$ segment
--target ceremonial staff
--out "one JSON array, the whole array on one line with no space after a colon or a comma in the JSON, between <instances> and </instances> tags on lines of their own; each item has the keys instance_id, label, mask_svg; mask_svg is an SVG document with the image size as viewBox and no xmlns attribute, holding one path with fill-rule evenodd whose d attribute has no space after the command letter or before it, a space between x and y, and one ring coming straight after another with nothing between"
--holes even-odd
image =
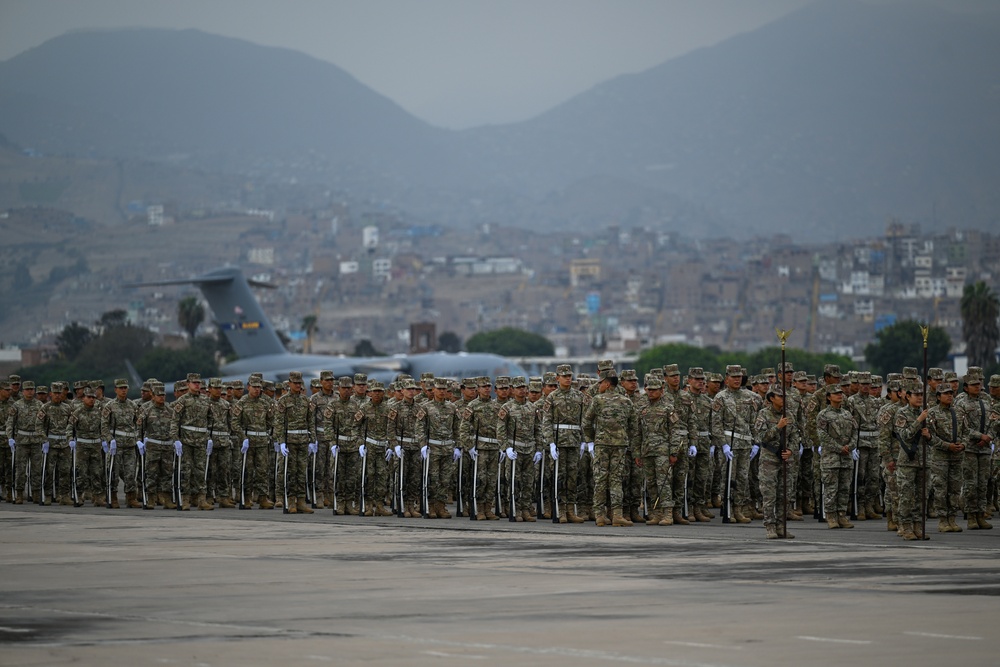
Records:
<instances>
[{"instance_id":1,"label":"ceremonial staff","mask_svg":"<svg viewBox=\"0 0 1000 667\"><path fill-rule=\"evenodd\" d=\"M781 537L785 537L787 533L788 495L788 462L783 455L787 448L787 425L779 431L780 444L779 459L781 464L783 505L782 512L782 526ZM785 383L785 360L786 340L793 330L783 330L775 329L781 344L781 364L779 370L779 375L781 379L782 397L782 419L786 419L786 401L787 389Z\"/></svg>"},{"instance_id":2,"label":"ceremonial staff","mask_svg":"<svg viewBox=\"0 0 1000 667\"><path fill-rule=\"evenodd\" d=\"M929 540L926 530L927 504L927 491L926 487L927 473L927 438L921 438L922 459L921 468L922 472L921 481L921 532L923 540ZM922 411L927 412L928 362L928 344L929 326L920 326L922 336L923 346L923 392Z\"/></svg>"}]
</instances>

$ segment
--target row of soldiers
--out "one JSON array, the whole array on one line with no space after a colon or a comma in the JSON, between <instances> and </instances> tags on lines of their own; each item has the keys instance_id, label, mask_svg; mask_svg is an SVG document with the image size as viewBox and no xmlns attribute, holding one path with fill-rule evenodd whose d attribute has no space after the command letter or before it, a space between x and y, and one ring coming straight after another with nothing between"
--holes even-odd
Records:
<instances>
[{"instance_id":1,"label":"row of soldiers","mask_svg":"<svg viewBox=\"0 0 1000 667\"><path fill-rule=\"evenodd\" d=\"M55 383L45 402L36 398L31 382L0 383L0 408L13 454L0 473L9 501L22 502L26 488L44 503L80 504L85 500L117 508L120 481L129 507L164 508L283 507L290 513L310 513L319 506L350 514L450 517L446 502L456 499L458 511L481 520L534 521L540 515L561 522L630 525L637 520L656 525L711 521L726 497L730 520L741 523L763 518L768 537L790 537L784 522L821 509L831 528L851 527L846 515L852 487L859 520L888 514L888 525L909 540L917 535L911 492L924 464L908 457L914 439L930 442L934 502L943 532L954 531L956 509L963 502L970 528L988 528L987 485L995 477L990 470L998 402L982 392L982 374L972 368L951 420L955 430L947 445L961 444L964 450L946 452L929 428L946 429L947 420L932 410L910 418L919 380L912 368L889 378L884 399L881 378L863 373L842 374L835 365L824 368L824 388L817 388L815 378L784 364L780 379L771 368L750 379L743 368L729 365L724 376L690 368L685 380L674 363L648 373L641 392L635 371L616 372L610 361L600 363L598 380L574 376L569 364L538 378L466 378L460 382L424 375L419 383L403 375L387 389L363 374L339 378L324 370L306 395L301 374L291 373L286 388L251 375L246 387L212 378L204 390L197 373L174 385L175 401L167 406L162 382L145 382L140 400L129 401L127 380L115 381L115 399L105 399L99 383L77 383L71 400L65 383ZM928 375L935 409L944 410L953 380L934 368ZM1000 399L1000 377L993 376L989 393Z\"/></svg>"}]
</instances>

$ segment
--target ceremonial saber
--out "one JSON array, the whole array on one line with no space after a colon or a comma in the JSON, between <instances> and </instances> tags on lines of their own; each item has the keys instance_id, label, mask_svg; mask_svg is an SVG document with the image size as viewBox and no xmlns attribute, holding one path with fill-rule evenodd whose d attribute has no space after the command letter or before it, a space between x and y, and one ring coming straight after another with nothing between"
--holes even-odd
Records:
<instances>
[{"instance_id":1,"label":"ceremonial saber","mask_svg":"<svg viewBox=\"0 0 1000 667\"><path fill-rule=\"evenodd\" d=\"M516 475L515 466L516 460L511 458L510 485L511 492L510 497L509 522L516 522L517 519L516 514L515 491L515 473Z\"/></svg>"},{"instance_id":2,"label":"ceremonial saber","mask_svg":"<svg viewBox=\"0 0 1000 667\"><path fill-rule=\"evenodd\" d=\"M37 505L44 506L45 487L48 453L43 451L43 457L41 474L40 495Z\"/></svg>"},{"instance_id":3,"label":"ceremonial saber","mask_svg":"<svg viewBox=\"0 0 1000 667\"><path fill-rule=\"evenodd\" d=\"M247 470L246 468L247 454L245 450L242 454L242 461L240 483L240 510L248 510L252 508L246 501L246 484Z\"/></svg>"},{"instance_id":4,"label":"ceremonial saber","mask_svg":"<svg viewBox=\"0 0 1000 667\"><path fill-rule=\"evenodd\" d=\"M367 468L367 446L366 449L365 454L361 456L362 462L360 497L360 511L359 516L365 516L366 508L365 498L366 496L365 492Z\"/></svg>"}]
</instances>

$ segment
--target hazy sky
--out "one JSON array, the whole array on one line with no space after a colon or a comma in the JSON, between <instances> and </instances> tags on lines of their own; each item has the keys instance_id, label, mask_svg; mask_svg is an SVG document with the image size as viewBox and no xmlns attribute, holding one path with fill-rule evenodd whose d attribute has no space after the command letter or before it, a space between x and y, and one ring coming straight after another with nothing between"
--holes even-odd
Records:
<instances>
[{"instance_id":1,"label":"hazy sky","mask_svg":"<svg viewBox=\"0 0 1000 667\"><path fill-rule=\"evenodd\" d=\"M74 29L134 27L192 28L300 51L335 64L417 116L436 125L452 128L517 121L533 116L615 75L644 70L678 55L753 29L807 4L809 0L107 0L0 0L0 61ZM948 0L976 4L985 0Z\"/></svg>"}]
</instances>

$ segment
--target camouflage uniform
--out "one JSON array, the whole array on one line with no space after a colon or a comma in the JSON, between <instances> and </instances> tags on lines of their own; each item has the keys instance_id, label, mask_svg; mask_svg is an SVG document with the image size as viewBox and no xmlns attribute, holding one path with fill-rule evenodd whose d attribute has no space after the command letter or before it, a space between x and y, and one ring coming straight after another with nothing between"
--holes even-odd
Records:
<instances>
[{"instance_id":1,"label":"camouflage uniform","mask_svg":"<svg viewBox=\"0 0 1000 667\"><path fill-rule=\"evenodd\" d=\"M816 431L819 444L823 487L823 501L827 520L831 527L851 527L846 518L849 501L853 464L851 452L855 451L857 424L849 411L842 407L835 409L832 405L821 410L816 420ZM843 393L838 386L832 384L827 393Z\"/></svg>"},{"instance_id":2,"label":"camouflage uniform","mask_svg":"<svg viewBox=\"0 0 1000 667\"><path fill-rule=\"evenodd\" d=\"M420 456L421 449L426 443L426 411L411 398L404 396L403 400L396 402L389 412L387 423L387 433L390 447L395 451L398 446L402 454L403 504L403 516L407 518L419 518L419 501L422 491L422 468ZM416 388L416 383L411 380L404 380L404 392Z\"/></svg>"},{"instance_id":3,"label":"camouflage uniform","mask_svg":"<svg viewBox=\"0 0 1000 667\"><path fill-rule=\"evenodd\" d=\"M234 449L232 440L233 430L230 402L220 397L216 398L210 395L209 398L211 431L210 436L213 442L212 454L206 459L207 471L207 486L206 490L207 502L213 505L217 498L221 507L234 508L232 500L232 476ZM212 383L221 383L216 377L210 381L210 390L216 386Z\"/></svg>"},{"instance_id":4,"label":"camouflage uniform","mask_svg":"<svg viewBox=\"0 0 1000 667\"><path fill-rule=\"evenodd\" d=\"M736 487L730 491L733 495L733 516L737 521L746 522L750 519L740 520L749 510L752 502L749 487L749 478L750 456L753 444L752 427L757 411L757 399L753 393L743 389L733 389L727 386L716 395L712 405L713 417L713 439L718 443L722 443L722 448L731 447L731 464ZM734 377L740 375L740 367L730 365L727 369L727 376Z\"/></svg>"},{"instance_id":5,"label":"camouflage uniform","mask_svg":"<svg viewBox=\"0 0 1000 667\"><path fill-rule=\"evenodd\" d=\"M321 391L310 396L310 400L314 407L316 433L318 437L316 462L317 468L317 493L323 495L322 504L317 500L317 505L321 507L332 507L333 503L331 446L338 443L334 443L335 433L327 431L324 419L325 408L332 402L338 398L331 385L329 391L321 384L333 381L334 375L332 371L322 370L320 374Z\"/></svg>"},{"instance_id":6,"label":"camouflage uniform","mask_svg":"<svg viewBox=\"0 0 1000 667\"><path fill-rule=\"evenodd\" d=\"M579 492L577 485L580 460L580 443L586 440L582 437L581 422L586 404L593 400L578 390L560 386L549 394L543 401L542 410L542 441L551 448L554 443L558 454L558 476L556 489L561 523L565 517L568 522L568 512L571 503L593 507L593 497L587 497ZM568 365L560 365L558 375L562 377L571 376L572 372Z\"/></svg>"},{"instance_id":7,"label":"camouflage uniform","mask_svg":"<svg viewBox=\"0 0 1000 667\"><path fill-rule=\"evenodd\" d=\"M171 440L182 443L181 468L182 509L189 509L190 504L196 504L199 509L210 509L205 500L205 472L207 461L207 445L211 428L209 399L192 388L172 404L173 416L171 424ZM187 382L200 384L200 376L196 374L189 374Z\"/></svg>"},{"instance_id":8,"label":"camouflage uniform","mask_svg":"<svg viewBox=\"0 0 1000 667\"><path fill-rule=\"evenodd\" d=\"M782 440L782 434L778 427L783 412L775 409L773 403L758 411L753 428L754 438L760 445L760 487L762 502L763 523L769 537L793 537L784 532L781 514L792 497L790 484L786 502L785 486L790 480L795 461L790 457L784 463L781 457L782 444L791 455L793 441L798 441L797 426L794 419L787 416L787 406L785 406L786 418L788 422L784 430L784 444ZM772 385L768 392L779 396L784 392L779 385ZM783 473L788 479L781 478Z\"/></svg>"},{"instance_id":9,"label":"camouflage uniform","mask_svg":"<svg viewBox=\"0 0 1000 667\"><path fill-rule=\"evenodd\" d=\"M422 404L426 414L425 427L427 431L427 441L429 461L428 478L428 500L430 504L428 511L429 518L452 518L445 505L451 492L452 471L449 465L459 441L461 421L456 404L443 398L439 399L435 398ZM448 383L443 377L434 380L435 390L447 391Z\"/></svg>"},{"instance_id":10,"label":"camouflage uniform","mask_svg":"<svg viewBox=\"0 0 1000 667\"><path fill-rule=\"evenodd\" d=\"M894 423L895 436L900 445L900 451L896 461L897 490L899 495L898 510L898 520L904 529L909 528L911 539L915 522L922 523L922 504L920 490L924 482L925 469L923 461L923 449L929 444L929 438L921 434L921 430L926 426L919 418L923 411L908 404L897 411Z\"/></svg>"},{"instance_id":11,"label":"camouflage uniform","mask_svg":"<svg viewBox=\"0 0 1000 667\"><path fill-rule=\"evenodd\" d=\"M53 501L65 505L71 505L72 455L66 435L67 427L72 410L70 403L65 400L60 401L54 400L42 406L41 422L45 440L49 445L47 478L50 482L46 484L48 489L56 489ZM53 394L62 392L62 383L53 383Z\"/></svg>"},{"instance_id":12,"label":"camouflage uniform","mask_svg":"<svg viewBox=\"0 0 1000 667\"><path fill-rule=\"evenodd\" d=\"M252 504L256 498L261 509L271 509L274 505L268 497L269 480L273 477L273 467L270 462L269 454L273 453L272 438L274 410L273 401L262 393L254 398L249 391L232 408L232 426L237 439L241 444L241 470L242 468L242 445L246 443L246 478L244 485L247 505ZM260 380L250 380L250 388L262 388L263 384Z\"/></svg>"},{"instance_id":13,"label":"camouflage uniform","mask_svg":"<svg viewBox=\"0 0 1000 667\"><path fill-rule=\"evenodd\" d=\"M314 406L303 391L296 393L290 391L277 400L274 417L274 437L286 446L286 454L281 475L285 480L288 504L287 513L312 513L313 510L306 505L306 480L309 453L308 446L316 441ZM289 377L289 384L297 384L301 389L302 377L300 372L290 372Z\"/></svg>"},{"instance_id":14,"label":"camouflage uniform","mask_svg":"<svg viewBox=\"0 0 1000 667\"><path fill-rule=\"evenodd\" d=\"M357 423L355 417L359 406L350 399L353 392L353 379L349 376L344 376L338 380L338 393L324 405L321 421L332 445L336 445L338 449L337 462L337 488L332 488L332 493L338 495L337 513L355 515L359 513L361 463L356 431ZM323 475L332 479L333 457L330 461L330 470Z\"/></svg>"},{"instance_id":15,"label":"camouflage uniform","mask_svg":"<svg viewBox=\"0 0 1000 667\"><path fill-rule=\"evenodd\" d=\"M939 528L940 532L958 532L962 529L956 525L952 527L961 505L961 489L963 481L962 463L965 456L964 451L952 451L952 446L961 446L958 415L951 405L945 406L941 400L941 393L952 393L950 386L943 384L939 386L938 397L939 401L928 412L926 423L929 431L931 452L930 461L931 476L935 489L935 511L940 521Z\"/></svg>"},{"instance_id":16,"label":"camouflage uniform","mask_svg":"<svg viewBox=\"0 0 1000 667\"><path fill-rule=\"evenodd\" d=\"M13 468L12 459L14 455L13 449L8 456L6 448L0 454L0 483L3 487L7 502L14 502L13 487ZM10 384L6 381L0 381L0 424L4 425L6 431L6 423L14 402L10 394Z\"/></svg>"},{"instance_id":17,"label":"camouflage uniform","mask_svg":"<svg viewBox=\"0 0 1000 667\"><path fill-rule=\"evenodd\" d=\"M9 411L6 424L6 434L8 442L15 441L14 487L18 501L22 503L26 484L30 487L32 494L38 492L41 483L43 430L40 417L42 405L34 396L27 397L27 390L34 390L34 384L30 381L24 381L21 386L22 397L15 401ZM27 479L30 465L30 480Z\"/></svg>"},{"instance_id":18,"label":"camouflage uniform","mask_svg":"<svg viewBox=\"0 0 1000 667\"><path fill-rule=\"evenodd\" d=\"M987 505L987 488L989 477L992 439L989 433L989 418L990 408L989 399L982 396L982 379L976 376L968 381L979 385L980 391L977 395L962 394L966 397L956 409L959 425L961 442L965 444L964 461L963 467L964 473L964 513L970 521L969 529L973 528L972 521L977 517L981 517L975 528L984 528Z\"/></svg>"},{"instance_id":19,"label":"camouflage uniform","mask_svg":"<svg viewBox=\"0 0 1000 667\"><path fill-rule=\"evenodd\" d=\"M355 415L356 430L359 440L359 445L364 444L367 455L365 486L366 509L371 505L373 515L386 516L392 514L385 507L386 500L390 495L389 473L391 469L388 459L392 457L387 429L390 406L384 398L377 403L370 399L362 404ZM369 392L384 392L382 382L372 381L369 386Z\"/></svg>"},{"instance_id":20,"label":"camouflage uniform","mask_svg":"<svg viewBox=\"0 0 1000 667\"><path fill-rule=\"evenodd\" d=\"M609 494L613 525L631 526L632 522L622 515L623 506L622 483L626 451L639 451L639 432L637 416L632 401L612 388L594 397L586 408L582 424L584 440L594 443L594 469L595 485L593 506L599 525L603 525L601 519L608 515L605 499ZM602 381L615 375L612 369L603 374Z\"/></svg>"},{"instance_id":21,"label":"camouflage uniform","mask_svg":"<svg viewBox=\"0 0 1000 667\"><path fill-rule=\"evenodd\" d=\"M696 456L693 461L693 483L691 487L691 497L694 507L694 515L701 520L711 518L707 508L711 502L711 485L713 466L711 452L712 438L710 422L712 401L704 391L689 390L685 392L691 397L691 439L696 448ZM700 368L691 368L688 373L689 377L698 380L704 380L704 371Z\"/></svg>"},{"instance_id":22,"label":"camouflage uniform","mask_svg":"<svg viewBox=\"0 0 1000 667\"><path fill-rule=\"evenodd\" d=\"M899 452L899 445L897 440L894 436L893 426L896 414L902 406L902 401L896 402L889 400L879 410L876 416L876 423L878 427L878 448L881 465L881 473L886 486L885 503L890 525L898 525L898 490L895 471L896 462ZM894 380L889 383L890 391L896 391L898 386Z\"/></svg>"},{"instance_id":23,"label":"camouflage uniform","mask_svg":"<svg viewBox=\"0 0 1000 667\"><path fill-rule=\"evenodd\" d=\"M108 401L102 409L102 439L107 443L115 442L114 469L110 471L112 482L112 507L117 507L118 503L117 497L119 480L123 483L128 506L134 508L142 507L137 496L138 487L137 478L138 467L136 458L137 454L136 442L137 436L136 425L138 421L139 411L137 404L128 398L121 399L117 397ZM115 380L116 389L122 387L127 391L128 385L126 379Z\"/></svg>"},{"instance_id":24,"label":"camouflage uniform","mask_svg":"<svg viewBox=\"0 0 1000 667\"><path fill-rule=\"evenodd\" d=\"M671 468L676 464L686 437L678 434L675 425L679 423L679 415L674 409L673 402L665 393L654 398L648 395L650 391L662 391L663 383L658 377L647 375L644 382L648 396L645 406L638 411L639 443L637 455L643 463L641 469L645 477L649 505L646 509L649 517L645 523L649 525L672 525L675 503L673 495L672 474Z\"/></svg>"},{"instance_id":25,"label":"camouflage uniform","mask_svg":"<svg viewBox=\"0 0 1000 667\"><path fill-rule=\"evenodd\" d=\"M88 407L82 399L74 408L68 421L66 434L71 446L76 448L77 482L77 489L82 501L84 493L90 493L95 506L103 504L104 489L103 484L103 469L101 441L101 410L96 403ZM93 397L93 390L88 387L84 391L84 397Z\"/></svg>"},{"instance_id":26,"label":"camouflage uniform","mask_svg":"<svg viewBox=\"0 0 1000 667\"><path fill-rule=\"evenodd\" d=\"M513 477L516 496L515 519L519 521L534 521L531 511L536 481L534 457L543 448L541 425L540 406L527 401L523 396L505 404L498 412L497 429L497 438L502 449L512 448L517 457L512 463L515 470ZM524 388L525 384L524 378L513 378L514 389Z\"/></svg>"},{"instance_id":27,"label":"camouflage uniform","mask_svg":"<svg viewBox=\"0 0 1000 667\"><path fill-rule=\"evenodd\" d=\"M171 436L172 410L166 403L158 404L155 398L139 412L137 424L138 432L144 443L145 453L145 485L148 505L161 504L166 509L175 509L176 505L172 498L173 488L172 479L175 462L173 440ZM152 390L154 396L165 396L163 385L153 385Z\"/></svg>"},{"instance_id":28,"label":"camouflage uniform","mask_svg":"<svg viewBox=\"0 0 1000 667\"><path fill-rule=\"evenodd\" d=\"M854 395L846 399L845 403L859 427L856 443L859 454L857 462L858 475L857 476L858 518L862 520L880 518L874 508L877 503L880 479L879 470L878 439L879 434L877 421L879 401L871 396L868 390L871 383L870 373L859 373L859 382L861 389Z\"/></svg>"}]
</instances>

